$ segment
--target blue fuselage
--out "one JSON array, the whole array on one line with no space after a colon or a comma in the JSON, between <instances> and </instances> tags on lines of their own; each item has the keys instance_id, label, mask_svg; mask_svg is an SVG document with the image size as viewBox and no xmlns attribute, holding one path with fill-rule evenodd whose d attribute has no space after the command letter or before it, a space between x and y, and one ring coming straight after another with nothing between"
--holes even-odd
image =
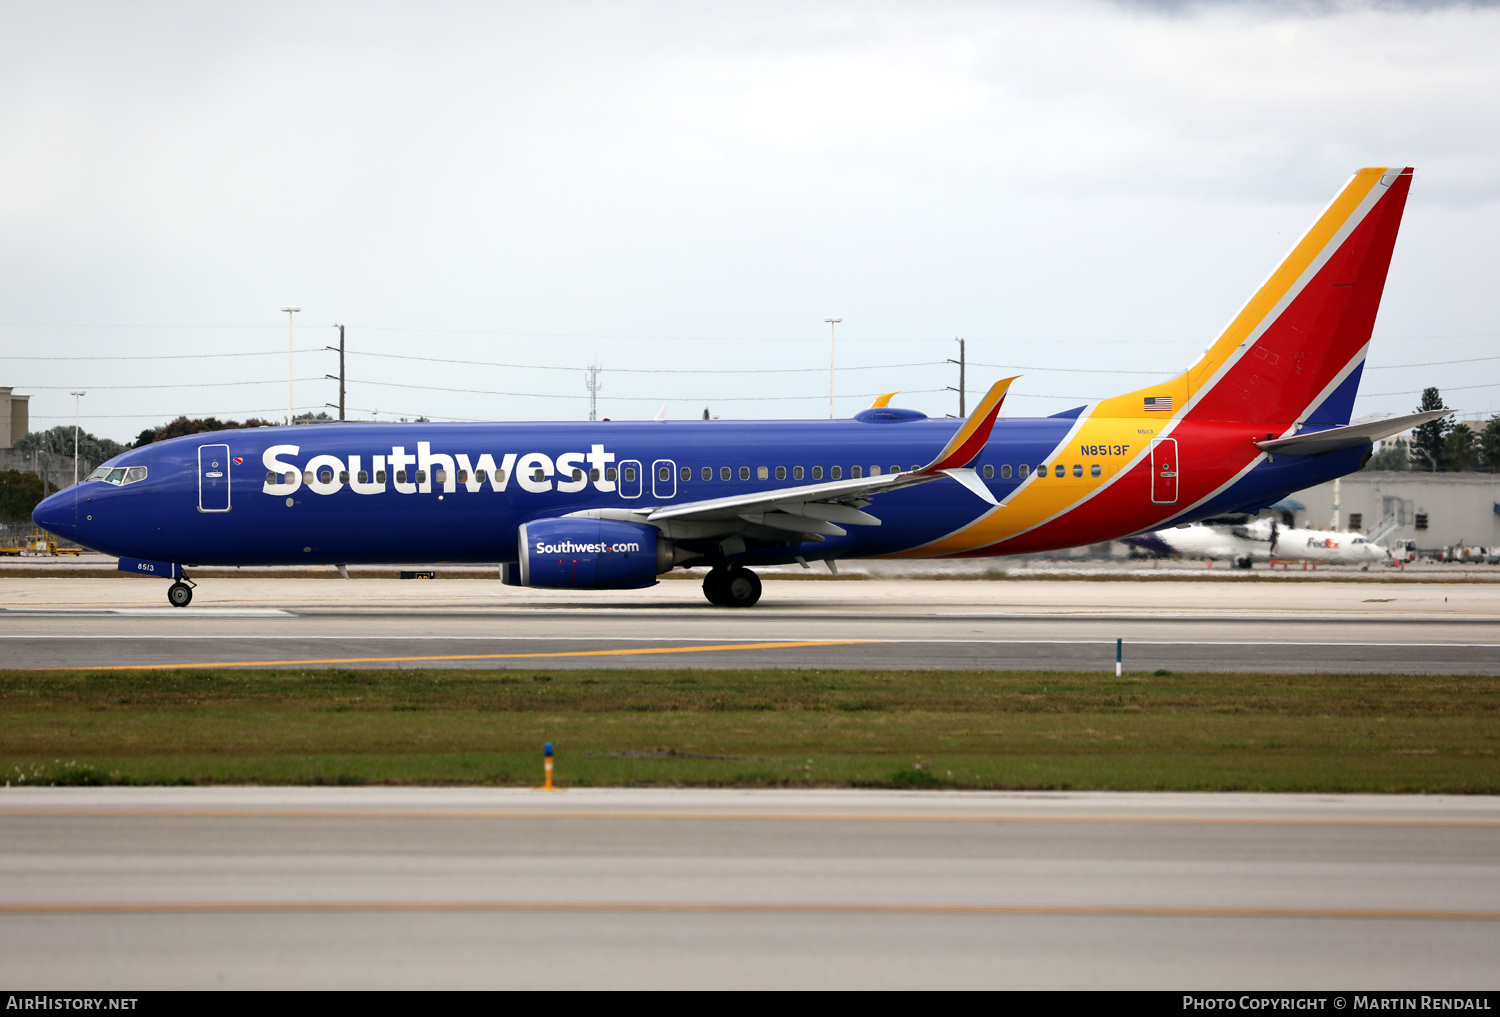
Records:
<instances>
[{"instance_id":1,"label":"blue fuselage","mask_svg":"<svg viewBox=\"0 0 1500 1017\"><path fill-rule=\"evenodd\" d=\"M517 561L517 529L528 521L594 509L634 509L782 489L802 483L909 470L929 461L953 434L959 421L918 419L883 423L845 420L443 424L338 424L229 430L172 439L126 452L107 465L117 468L145 467L145 479L122 484L93 479L45 499L33 515L40 526L107 554L196 565L245 565ZM958 483L946 478L879 496L879 526L857 526L819 542L750 542L738 559L745 564L772 564L803 558L853 558L905 553L962 529L991 507ZM1046 463L1074 424L1072 416L1000 420L973 466L999 502L1020 483L1020 465ZM1342 454L1261 464L1208 504L1185 508L1174 523L1258 503L1357 468L1357 456ZM1123 535L1096 521L1057 537L1058 548ZM1182 469L1193 468L1185 450Z\"/></svg>"}]
</instances>

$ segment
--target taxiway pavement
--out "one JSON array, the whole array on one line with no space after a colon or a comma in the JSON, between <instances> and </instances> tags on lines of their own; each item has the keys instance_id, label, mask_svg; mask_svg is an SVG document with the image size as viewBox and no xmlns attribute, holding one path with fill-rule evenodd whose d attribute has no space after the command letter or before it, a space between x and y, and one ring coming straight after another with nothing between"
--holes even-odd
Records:
<instances>
[{"instance_id":1,"label":"taxiway pavement","mask_svg":"<svg viewBox=\"0 0 1500 1017\"><path fill-rule=\"evenodd\" d=\"M0 792L0 981L29 988L932 987L1250 989L1492 988L1500 940L1500 798L1458 797L584 789L548 794L510 789L384 788L9 789Z\"/></svg>"},{"instance_id":2,"label":"taxiway pavement","mask_svg":"<svg viewBox=\"0 0 1500 1017\"><path fill-rule=\"evenodd\" d=\"M440 580L211 578L202 582L192 607L173 610L162 599L165 583L131 578L0 578L0 651L10 667L273 666L334 667L810 667L1113 670L1116 640L1123 640L1126 670L1500 674L1500 584L1276 583L1272 582L900 580L767 580L761 605L745 611L712 607L691 580L670 580L648 590L585 593L515 589L486 578Z\"/></svg>"}]
</instances>

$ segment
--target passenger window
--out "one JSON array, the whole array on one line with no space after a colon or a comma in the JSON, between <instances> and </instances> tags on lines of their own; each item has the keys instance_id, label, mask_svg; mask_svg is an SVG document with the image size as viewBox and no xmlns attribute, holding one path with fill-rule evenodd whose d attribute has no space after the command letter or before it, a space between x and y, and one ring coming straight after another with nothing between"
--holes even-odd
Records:
<instances>
[{"instance_id":1,"label":"passenger window","mask_svg":"<svg viewBox=\"0 0 1500 1017\"><path fill-rule=\"evenodd\" d=\"M670 481L671 479L671 470L667 467L659 467L659 480L663 482Z\"/></svg>"},{"instance_id":2,"label":"passenger window","mask_svg":"<svg viewBox=\"0 0 1500 1017\"><path fill-rule=\"evenodd\" d=\"M1073 476L1080 479L1083 475L1083 468L1082 464L1074 464L1072 470Z\"/></svg>"},{"instance_id":3,"label":"passenger window","mask_svg":"<svg viewBox=\"0 0 1500 1017\"><path fill-rule=\"evenodd\" d=\"M439 483L446 483L446 470L440 468L435 470L434 471L434 482Z\"/></svg>"},{"instance_id":4,"label":"passenger window","mask_svg":"<svg viewBox=\"0 0 1500 1017\"><path fill-rule=\"evenodd\" d=\"M597 482L600 478L600 472L598 468L591 468L589 472L589 478L591 482Z\"/></svg>"},{"instance_id":5,"label":"passenger window","mask_svg":"<svg viewBox=\"0 0 1500 1017\"><path fill-rule=\"evenodd\" d=\"M464 470L458 470L456 479L458 483L468 484L468 473Z\"/></svg>"},{"instance_id":6,"label":"passenger window","mask_svg":"<svg viewBox=\"0 0 1500 1017\"><path fill-rule=\"evenodd\" d=\"M824 471L821 465L812 467L812 480L819 480L823 479Z\"/></svg>"},{"instance_id":7,"label":"passenger window","mask_svg":"<svg viewBox=\"0 0 1500 1017\"><path fill-rule=\"evenodd\" d=\"M768 468L763 466L757 468L757 479L762 480L768 479Z\"/></svg>"},{"instance_id":8,"label":"passenger window","mask_svg":"<svg viewBox=\"0 0 1500 1017\"><path fill-rule=\"evenodd\" d=\"M1011 479L1012 475L1012 467L1008 464L1002 465L1000 472L1002 479Z\"/></svg>"},{"instance_id":9,"label":"passenger window","mask_svg":"<svg viewBox=\"0 0 1500 1017\"><path fill-rule=\"evenodd\" d=\"M842 471L841 466L835 466L831 467L830 472L830 478L834 480L842 479Z\"/></svg>"},{"instance_id":10,"label":"passenger window","mask_svg":"<svg viewBox=\"0 0 1500 1017\"><path fill-rule=\"evenodd\" d=\"M731 468L726 466L720 468L720 477L721 481L729 481L732 477Z\"/></svg>"},{"instance_id":11,"label":"passenger window","mask_svg":"<svg viewBox=\"0 0 1500 1017\"><path fill-rule=\"evenodd\" d=\"M426 471L419 469L416 473L416 482L420 484L427 481Z\"/></svg>"},{"instance_id":12,"label":"passenger window","mask_svg":"<svg viewBox=\"0 0 1500 1017\"><path fill-rule=\"evenodd\" d=\"M691 467L682 467L680 470L680 481L687 482L691 480L692 472Z\"/></svg>"},{"instance_id":13,"label":"passenger window","mask_svg":"<svg viewBox=\"0 0 1500 1017\"><path fill-rule=\"evenodd\" d=\"M1018 475L1019 479L1026 479L1029 475L1030 469L1028 464L1021 464L1019 467L1019 471Z\"/></svg>"},{"instance_id":14,"label":"passenger window","mask_svg":"<svg viewBox=\"0 0 1500 1017\"><path fill-rule=\"evenodd\" d=\"M342 484L349 484L349 473L346 471L340 471L339 476L339 482Z\"/></svg>"},{"instance_id":15,"label":"passenger window","mask_svg":"<svg viewBox=\"0 0 1500 1017\"><path fill-rule=\"evenodd\" d=\"M382 470L380 471L376 471L375 478L376 476L376 483L382 485L386 483L386 472Z\"/></svg>"},{"instance_id":16,"label":"passenger window","mask_svg":"<svg viewBox=\"0 0 1500 1017\"><path fill-rule=\"evenodd\" d=\"M267 471L266 476L266 483L269 484L277 483L279 479L276 474L270 471ZM96 474L89 477L88 480L93 480L97 479L97 470Z\"/></svg>"},{"instance_id":17,"label":"passenger window","mask_svg":"<svg viewBox=\"0 0 1500 1017\"><path fill-rule=\"evenodd\" d=\"M368 471L362 470L358 472L357 477L358 483L362 484L367 484L369 480L369 476Z\"/></svg>"},{"instance_id":18,"label":"passenger window","mask_svg":"<svg viewBox=\"0 0 1500 1017\"><path fill-rule=\"evenodd\" d=\"M889 472L892 474L897 474L901 472L900 467L894 465L890 467Z\"/></svg>"},{"instance_id":19,"label":"passenger window","mask_svg":"<svg viewBox=\"0 0 1500 1017\"><path fill-rule=\"evenodd\" d=\"M786 468L783 466L777 466L775 469L775 478L778 480L786 480Z\"/></svg>"},{"instance_id":20,"label":"passenger window","mask_svg":"<svg viewBox=\"0 0 1500 1017\"><path fill-rule=\"evenodd\" d=\"M476 470L474 476L475 481L479 483L484 483L488 478L486 470Z\"/></svg>"},{"instance_id":21,"label":"passenger window","mask_svg":"<svg viewBox=\"0 0 1500 1017\"><path fill-rule=\"evenodd\" d=\"M857 465L852 467L851 474L851 478L857 479L863 477L862 467Z\"/></svg>"},{"instance_id":22,"label":"passenger window","mask_svg":"<svg viewBox=\"0 0 1500 1017\"><path fill-rule=\"evenodd\" d=\"M583 472L581 468L573 468L571 478L573 482L579 482L583 481Z\"/></svg>"},{"instance_id":23,"label":"passenger window","mask_svg":"<svg viewBox=\"0 0 1500 1017\"><path fill-rule=\"evenodd\" d=\"M1066 474L1066 467L1062 464L1055 464L1054 469L1054 476L1057 478L1064 478Z\"/></svg>"},{"instance_id":24,"label":"passenger window","mask_svg":"<svg viewBox=\"0 0 1500 1017\"><path fill-rule=\"evenodd\" d=\"M713 478L713 468L705 466L701 470L701 479L704 481L711 481Z\"/></svg>"},{"instance_id":25,"label":"passenger window","mask_svg":"<svg viewBox=\"0 0 1500 1017\"><path fill-rule=\"evenodd\" d=\"M750 471L748 466L741 466L739 469L739 479L743 481L750 479Z\"/></svg>"},{"instance_id":26,"label":"passenger window","mask_svg":"<svg viewBox=\"0 0 1500 1017\"><path fill-rule=\"evenodd\" d=\"M880 476L882 471L880 466L875 465L870 468L870 476Z\"/></svg>"},{"instance_id":27,"label":"passenger window","mask_svg":"<svg viewBox=\"0 0 1500 1017\"><path fill-rule=\"evenodd\" d=\"M1102 469L1100 464L1095 463L1091 465L1090 470L1091 476L1094 478L1099 478L1102 474Z\"/></svg>"},{"instance_id":28,"label":"passenger window","mask_svg":"<svg viewBox=\"0 0 1500 1017\"><path fill-rule=\"evenodd\" d=\"M333 474L331 470L324 469L318 472L318 480L322 483L327 483L331 482L333 478Z\"/></svg>"},{"instance_id":29,"label":"passenger window","mask_svg":"<svg viewBox=\"0 0 1500 1017\"><path fill-rule=\"evenodd\" d=\"M793 478L800 481L804 479L804 468L801 466L797 466L793 468Z\"/></svg>"},{"instance_id":30,"label":"passenger window","mask_svg":"<svg viewBox=\"0 0 1500 1017\"><path fill-rule=\"evenodd\" d=\"M617 468L606 468L606 480L612 482L617 479ZM504 477L504 471L500 471L498 475L502 481Z\"/></svg>"},{"instance_id":31,"label":"passenger window","mask_svg":"<svg viewBox=\"0 0 1500 1017\"><path fill-rule=\"evenodd\" d=\"M314 481L314 474L310 471L304 472L303 482L307 484L312 484ZM404 475L403 473L399 479L404 480Z\"/></svg>"},{"instance_id":32,"label":"passenger window","mask_svg":"<svg viewBox=\"0 0 1500 1017\"><path fill-rule=\"evenodd\" d=\"M983 467L983 475L985 479L993 479L995 471L993 465L988 464Z\"/></svg>"},{"instance_id":33,"label":"passenger window","mask_svg":"<svg viewBox=\"0 0 1500 1017\"><path fill-rule=\"evenodd\" d=\"M534 483L539 483L544 482L544 471L539 467L534 470L532 479Z\"/></svg>"},{"instance_id":34,"label":"passenger window","mask_svg":"<svg viewBox=\"0 0 1500 1017\"><path fill-rule=\"evenodd\" d=\"M636 479L636 471L634 467L626 467L624 471L625 476L624 477L626 483L633 483Z\"/></svg>"},{"instance_id":35,"label":"passenger window","mask_svg":"<svg viewBox=\"0 0 1500 1017\"><path fill-rule=\"evenodd\" d=\"M1039 464L1035 471L1034 475L1036 479L1046 479L1048 475L1047 469L1045 464Z\"/></svg>"}]
</instances>

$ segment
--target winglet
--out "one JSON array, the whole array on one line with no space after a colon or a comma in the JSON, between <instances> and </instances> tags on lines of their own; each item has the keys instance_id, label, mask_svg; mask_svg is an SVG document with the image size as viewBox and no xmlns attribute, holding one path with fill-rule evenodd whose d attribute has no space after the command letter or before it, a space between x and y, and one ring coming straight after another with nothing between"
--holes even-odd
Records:
<instances>
[{"instance_id":1,"label":"winglet","mask_svg":"<svg viewBox=\"0 0 1500 1017\"><path fill-rule=\"evenodd\" d=\"M995 382L973 412L934 460L916 472L920 474L929 474L965 466L976 457L987 441L1011 383L1019 376L1014 376Z\"/></svg>"},{"instance_id":2,"label":"winglet","mask_svg":"<svg viewBox=\"0 0 1500 1017\"><path fill-rule=\"evenodd\" d=\"M879 395L869 408L883 408L887 407L890 401L900 390Z\"/></svg>"}]
</instances>

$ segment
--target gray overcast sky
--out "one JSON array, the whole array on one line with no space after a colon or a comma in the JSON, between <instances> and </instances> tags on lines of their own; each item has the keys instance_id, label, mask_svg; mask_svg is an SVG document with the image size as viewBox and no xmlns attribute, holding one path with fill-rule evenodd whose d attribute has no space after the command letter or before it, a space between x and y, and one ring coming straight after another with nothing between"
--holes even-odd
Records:
<instances>
[{"instance_id":1,"label":"gray overcast sky","mask_svg":"<svg viewBox=\"0 0 1500 1017\"><path fill-rule=\"evenodd\" d=\"M1019 369L1010 414L1044 414L1179 372L1217 333L1356 167L1410 163L1418 169L1357 412L1410 410L1422 385L1440 384L1450 404L1481 412L1500 407L1500 360L1406 369L1395 365L1500 355L1495 289L1500 250L1500 10L1487 6L1316 4L923 3L0 3L0 382L32 393L34 428L72 420L70 388L83 387L86 427L123 441L180 413L278 417L285 412L286 303L299 303L296 346L321 348L348 324L351 416L572 420L587 416L583 366L601 364L600 415L734 416L827 416L827 315L840 315L838 413L848 415L888 388L911 392L896 402L937 414L955 411L954 335L971 341L969 388ZM334 382L298 381L299 409L336 400ZM299 380L336 371L332 353L298 353ZM248 352L263 355L204 359L101 359ZM524 365L489 367L394 359L405 356Z\"/></svg>"}]
</instances>

